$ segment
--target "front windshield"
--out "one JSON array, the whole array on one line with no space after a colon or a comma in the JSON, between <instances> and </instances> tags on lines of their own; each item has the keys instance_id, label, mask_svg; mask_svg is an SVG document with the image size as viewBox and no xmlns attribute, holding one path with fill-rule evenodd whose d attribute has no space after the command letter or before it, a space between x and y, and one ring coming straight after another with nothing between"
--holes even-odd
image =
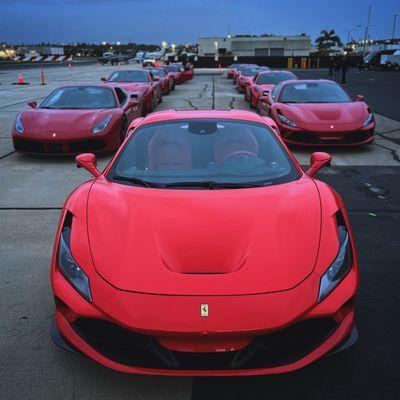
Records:
<instances>
[{"instance_id":1,"label":"front windshield","mask_svg":"<svg viewBox=\"0 0 400 400\"><path fill-rule=\"evenodd\" d=\"M154 69L150 69L150 72L155 76L162 77L166 76L166 74L165 70L156 68L152 68Z\"/></svg>"},{"instance_id":2,"label":"front windshield","mask_svg":"<svg viewBox=\"0 0 400 400\"><path fill-rule=\"evenodd\" d=\"M108 109L117 107L115 97L112 89L102 87L90 86L79 86L75 87L66 87L57 89L50 94L42 103L40 107L42 108L55 109Z\"/></svg>"},{"instance_id":3,"label":"front windshield","mask_svg":"<svg viewBox=\"0 0 400 400\"><path fill-rule=\"evenodd\" d=\"M179 68L177 66L171 65L168 65L164 66L164 69L168 72L179 72Z\"/></svg>"},{"instance_id":4,"label":"front windshield","mask_svg":"<svg viewBox=\"0 0 400 400\"><path fill-rule=\"evenodd\" d=\"M109 82L149 82L149 78L147 72L144 70L123 70L121 71L117 71L112 73L108 79Z\"/></svg>"},{"instance_id":5,"label":"front windshield","mask_svg":"<svg viewBox=\"0 0 400 400\"><path fill-rule=\"evenodd\" d=\"M248 68L254 67L258 67L256 65L252 65L250 64L248 65L241 65L237 68L237 72L238 71L242 73Z\"/></svg>"},{"instance_id":6,"label":"front windshield","mask_svg":"<svg viewBox=\"0 0 400 400\"><path fill-rule=\"evenodd\" d=\"M297 77L292 73L288 71L283 71L285 72L273 72L263 73L258 76L257 80L257 84L268 84L275 85L283 81L297 79Z\"/></svg>"},{"instance_id":7,"label":"front windshield","mask_svg":"<svg viewBox=\"0 0 400 400\"><path fill-rule=\"evenodd\" d=\"M280 95L279 102L284 103L335 103L350 102L351 100L341 87L335 83L323 82L303 82L299 81L299 83L291 83L284 86Z\"/></svg>"},{"instance_id":8,"label":"front windshield","mask_svg":"<svg viewBox=\"0 0 400 400\"><path fill-rule=\"evenodd\" d=\"M242 75L245 76L254 76L260 72L261 71L262 71L267 69L263 67L250 67L252 68L247 68L243 70Z\"/></svg>"},{"instance_id":9,"label":"front windshield","mask_svg":"<svg viewBox=\"0 0 400 400\"><path fill-rule=\"evenodd\" d=\"M161 187L190 187L207 189L266 186L285 183L298 178L299 174L287 154L274 136L265 125L235 120L215 119L190 119L150 124L141 127L133 134L108 173L107 178L122 184Z\"/></svg>"}]
</instances>

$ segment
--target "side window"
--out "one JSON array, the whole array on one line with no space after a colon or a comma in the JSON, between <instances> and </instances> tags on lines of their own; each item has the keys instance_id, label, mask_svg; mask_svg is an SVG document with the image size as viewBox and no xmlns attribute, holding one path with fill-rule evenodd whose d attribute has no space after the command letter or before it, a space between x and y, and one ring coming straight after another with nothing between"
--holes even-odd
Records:
<instances>
[{"instance_id":1,"label":"side window","mask_svg":"<svg viewBox=\"0 0 400 400\"><path fill-rule=\"evenodd\" d=\"M274 88L271 95L272 95L273 100L276 101L277 99L278 94L282 86L281 84L277 84Z\"/></svg>"},{"instance_id":2,"label":"side window","mask_svg":"<svg viewBox=\"0 0 400 400\"><path fill-rule=\"evenodd\" d=\"M120 104L122 107L125 103L127 99L127 96L124 91L117 87L116 89L115 87L115 91L117 95Z\"/></svg>"}]
</instances>

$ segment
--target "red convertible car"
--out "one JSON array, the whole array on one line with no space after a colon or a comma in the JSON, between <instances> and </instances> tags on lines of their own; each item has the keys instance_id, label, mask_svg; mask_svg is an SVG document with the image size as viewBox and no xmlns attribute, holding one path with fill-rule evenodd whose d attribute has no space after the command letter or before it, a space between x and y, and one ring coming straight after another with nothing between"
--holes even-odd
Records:
<instances>
[{"instance_id":1,"label":"red convertible car","mask_svg":"<svg viewBox=\"0 0 400 400\"><path fill-rule=\"evenodd\" d=\"M18 114L12 130L12 136L14 148L17 152L36 154L75 154L86 151L105 152L116 150L124 139L127 128L132 120L142 115L143 101L141 92L129 93L118 87L111 87L107 85L88 85L81 84L62 87L55 90L38 106L36 102L27 103L32 109L25 110Z\"/></svg>"},{"instance_id":2,"label":"red convertible car","mask_svg":"<svg viewBox=\"0 0 400 400\"><path fill-rule=\"evenodd\" d=\"M248 85L246 85L245 96L244 96L246 101L249 101L251 107L254 108L258 107L259 98L262 96L267 96L272 89L279 83L286 80L294 80L298 77L293 73L289 71L283 70L282 71L276 70L272 71L264 71L259 73L251 79Z\"/></svg>"},{"instance_id":3,"label":"red convertible car","mask_svg":"<svg viewBox=\"0 0 400 400\"><path fill-rule=\"evenodd\" d=\"M344 204L336 192L312 176L331 160L327 153L313 153L310 167L305 173L283 143L273 121L248 111L170 111L152 113L143 119L135 120L123 145L103 172L98 171L94 154L80 154L76 163L90 172L94 178L78 187L68 198L60 216L51 264L51 283L55 301L55 322L52 327L52 338L60 347L81 353L106 366L120 371L145 374L195 375L249 375L282 373L298 369L328 354L347 347L356 340L354 301L358 284L358 269L353 237Z\"/></svg>"},{"instance_id":4,"label":"red convertible car","mask_svg":"<svg viewBox=\"0 0 400 400\"><path fill-rule=\"evenodd\" d=\"M236 83L236 87L240 94L241 93L246 93L246 89L250 84L255 76L263 71L269 71L269 67L249 67L243 70L237 77Z\"/></svg>"},{"instance_id":5,"label":"red convertible car","mask_svg":"<svg viewBox=\"0 0 400 400\"><path fill-rule=\"evenodd\" d=\"M145 108L146 112L152 112L155 108L157 104L162 102L162 96L163 92L160 80L158 76L154 76L148 69L133 69L131 70L121 70L115 71L107 78L103 77L100 79L112 86L117 86L122 88L129 92L136 91L134 92L141 91L144 98Z\"/></svg>"},{"instance_id":6,"label":"red convertible car","mask_svg":"<svg viewBox=\"0 0 400 400\"><path fill-rule=\"evenodd\" d=\"M340 145L345 146L370 144L374 141L375 119L371 109L364 101L364 96L357 95L354 102L337 83L327 80L297 80L280 82L267 96L260 97L259 106L259 111L261 115L271 116L278 126L284 141L290 144L309 145L321 144L326 145Z\"/></svg>"},{"instance_id":7,"label":"red convertible car","mask_svg":"<svg viewBox=\"0 0 400 400\"><path fill-rule=\"evenodd\" d=\"M168 95L171 91L175 89L174 79L172 75L167 72L163 67L148 67L147 69L155 76L159 78L162 89L163 96L164 95Z\"/></svg>"}]
</instances>

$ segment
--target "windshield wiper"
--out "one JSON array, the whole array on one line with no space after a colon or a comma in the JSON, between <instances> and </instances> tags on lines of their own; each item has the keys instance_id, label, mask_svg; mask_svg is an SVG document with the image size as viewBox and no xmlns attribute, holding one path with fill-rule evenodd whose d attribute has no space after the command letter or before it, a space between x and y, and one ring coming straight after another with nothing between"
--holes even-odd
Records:
<instances>
[{"instance_id":1,"label":"windshield wiper","mask_svg":"<svg viewBox=\"0 0 400 400\"><path fill-rule=\"evenodd\" d=\"M204 181L196 181L190 182L180 182L166 183L165 186L166 188L175 187L202 187L210 189L219 188L247 188L262 187L271 184L271 182L247 182L242 183L226 182Z\"/></svg>"},{"instance_id":2,"label":"windshield wiper","mask_svg":"<svg viewBox=\"0 0 400 400\"><path fill-rule=\"evenodd\" d=\"M157 187L164 187L164 185L153 182L147 181L140 178L134 177L130 177L118 175L114 175L113 177L112 175L112 179L129 182L132 183L140 185L148 188Z\"/></svg>"}]
</instances>

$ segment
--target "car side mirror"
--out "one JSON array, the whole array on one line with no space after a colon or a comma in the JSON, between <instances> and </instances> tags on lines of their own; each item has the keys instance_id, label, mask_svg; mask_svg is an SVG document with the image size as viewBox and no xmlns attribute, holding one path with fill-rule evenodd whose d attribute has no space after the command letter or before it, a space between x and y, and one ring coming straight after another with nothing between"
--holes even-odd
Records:
<instances>
[{"instance_id":1,"label":"car side mirror","mask_svg":"<svg viewBox=\"0 0 400 400\"><path fill-rule=\"evenodd\" d=\"M34 109L37 108L37 102L35 101L31 101L27 103L28 106Z\"/></svg>"},{"instance_id":2,"label":"car side mirror","mask_svg":"<svg viewBox=\"0 0 400 400\"><path fill-rule=\"evenodd\" d=\"M152 80L154 81L158 81L161 79L157 76L154 76Z\"/></svg>"},{"instance_id":3,"label":"car side mirror","mask_svg":"<svg viewBox=\"0 0 400 400\"><path fill-rule=\"evenodd\" d=\"M363 102L365 99L366 98L362 95L358 95L355 97L355 101L358 102Z\"/></svg>"},{"instance_id":4,"label":"car side mirror","mask_svg":"<svg viewBox=\"0 0 400 400\"><path fill-rule=\"evenodd\" d=\"M325 166L329 166L331 162L332 158L330 154L323 152L315 152L311 154L310 163L310 168L305 173L309 176L313 176L319 170Z\"/></svg>"},{"instance_id":5,"label":"car side mirror","mask_svg":"<svg viewBox=\"0 0 400 400\"><path fill-rule=\"evenodd\" d=\"M100 80L104 82L108 81L107 80L107 78L105 77L101 77Z\"/></svg>"},{"instance_id":6,"label":"car side mirror","mask_svg":"<svg viewBox=\"0 0 400 400\"><path fill-rule=\"evenodd\" d=\"M85 169L96 178L100 176L101 174L99 170L97 168L97 162L96 157L94 154L90 153L84 153L77 156L76 157L76 166L79 168L83 168Z\"/></svg>"}]
</instances>

